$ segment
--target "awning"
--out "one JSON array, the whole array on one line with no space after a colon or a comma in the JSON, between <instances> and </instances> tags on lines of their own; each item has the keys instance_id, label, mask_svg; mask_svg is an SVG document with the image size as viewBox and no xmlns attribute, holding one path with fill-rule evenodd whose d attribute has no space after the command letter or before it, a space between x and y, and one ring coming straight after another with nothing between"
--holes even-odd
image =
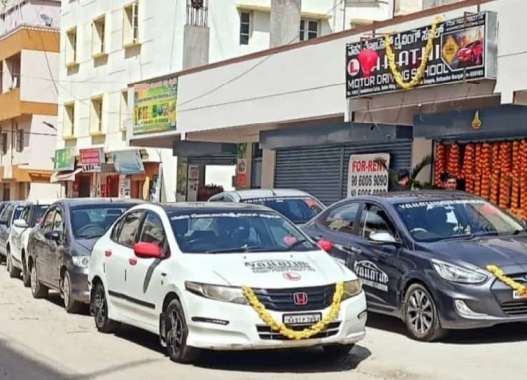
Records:
<instances>
[{"instance_id":1,"label":"awning","mask_svg":"<svg viewBox=\"0 0 527 380\"><path fill-rule=\"evenodd\" d=\"M51 183L66 182L74 182L75 180L76 175L82 172L82 168L80 168L70 172L59 172L61 173L56 172L52 174L50 181Z\"/></svg>"}]
</instances>

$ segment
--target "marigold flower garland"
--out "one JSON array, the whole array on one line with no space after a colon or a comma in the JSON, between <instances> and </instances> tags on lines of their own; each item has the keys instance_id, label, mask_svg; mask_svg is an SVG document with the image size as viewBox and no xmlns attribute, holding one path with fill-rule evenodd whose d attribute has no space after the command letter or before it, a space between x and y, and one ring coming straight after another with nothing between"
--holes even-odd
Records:
<instances>
[{"instance_id":1,"label":"marigold flower garland","mask_svg":"<svg viewBox=\"0 0 527 380\"><path fill-rule=\"evenodd\" d=\"M296 331L289 328L282 323L275 321L271 314L266 309L264 305L259 301L254 292L250 287L243 287L243 293L249 303L259 316L261 320L267 324L273 331L276 331L288 338L294 340L308 339L318 334L327 328L329 324L336 320L339 315L344 288L343 283L336 283L336 288L333 297L333 301L329 311L323 318L322 320L311 326L301 331Z\"/></svg>"},{"instance_id":2,"label":"marigold flower garland","mask_svg":"<svg viewBox=\"0 0 527 380\"><path fill-rule=\"evenodd\" d=\"M405 82L401 74L398 70L395 60L395 55L392 48L391 38L390 34L385 34L385 48L390 70L397 84L403 89L408 90L417 86L423 79L430 56L434 47L434 41L436 37L436 33L439 21L440 23L442 18L438 17L434 19L431 27L425 50L421 60L421 64L417 70L416 74L409 82Z\"/></svg>"},{"instance_id":3,"label":"marigold flower garland","mask_svg":"<svg viewBox=\"0 0 527 380\"><path fill-rule=\"evenodd\" d=\"M496 265L489 265L485 268L496 277L500 281L514 290L517 291L520 296L527 296L527 287L515 281L511 278L505 275L504 271Z\"/></svg>"}]
</instances>

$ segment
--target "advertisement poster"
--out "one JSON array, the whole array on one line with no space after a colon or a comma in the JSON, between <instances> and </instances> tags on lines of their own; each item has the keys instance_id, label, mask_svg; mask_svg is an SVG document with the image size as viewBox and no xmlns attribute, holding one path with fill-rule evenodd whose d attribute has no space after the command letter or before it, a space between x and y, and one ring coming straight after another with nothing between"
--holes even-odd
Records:
<instances>
[{"instance_id":1,"label":"advertisement poster","mask_svg":"<svg viewBox=\"0 0 527 380\"><path fill-rule=\"evenodd\" d=\"M75 162L75 152L74 148L66 148L62 149L58 149L55 151L54 164L54 170L58 172L63 171L70 171L74 170Z\"/></svg>"},{"instance_id":2,"label":"advertisement poster","mask_svg":"<svg viewBox=\"0 0 527 380\"><path fill-rule=\"evenodd\" d=\"M237 187L242 188L246 187L248 184L248 179L247 175L248 167L248 160L246 159L242 159L238 158L237 162L236 177L236 183Z\"/></svg>"},{"instance_id":3,"label":"advertisement poster","mask_svg":"<svg viewBox=\"0 0 527 380\"><path fill-rule=\"evenodd\" d=\"M137 84L134 88L134 114L133 131L134 135L163 132L176 129L176 124L177 114L176 110L177 104L177 94L178 82L177 77L157 82Z\"/></svg>"},{"instance_id":4,"label":"advertisement poster","mask_svg":"<svg viewBox=\"0 0 527 380\"><path fill-rule=\"evenodd\" d=\"M176 201L178 202L187 200L187 189L188 161L183 157L178 157L177 164L177 180L176 197Z\"/></svg>"},{"instance_id":5,"label":"advertisement poster","mask_svg":"<svg viewBox=\"0 0 527 380\"><path fill-rule=\"evenodd\" d=\"M495 79L497 63L497 18L495 13L484 12L438 23L433 47L421 86L427 86L457 82L466 80ZM385 93L402 89L395 82L388 63L384 35L377 38L346 44L346 94L348 98ZM410 81L417 73L432 27L431 25L408 31L392 34L391 39L397 67L405 82Z\"/></svg>"},{"instance_id":6,"label":"advertisement poster","mask_svg":"<svg viewBox=\"0 0 527 380\"><path fill-rule=\"evenodd\" d=\"M198 191L200 179L200 165L188 165L188 184L187 197L187 201L192 202L197 201Z\"/></svg>"},{"instance_id":7,"label":"advertisement poster","mask_svg":"<svg viewBox=\"0 0 527 380\"><path fill-rule=\"evenodd\" d=\"M131 175L144 173L144 167L140 153L138 150L129 150L125 151L118 151L112 153L112 159L114 167L115 172L120 174Z\"/></svg>"},{"instance_id":8,"label":"advertisement poster","mask_svg":"<svg viewBox=\"0 0 527 380\"><path fill-rule=\"evenodd\" d=\"M103 148L91 148L87 149L80 149L79 153L80 157L79 162L82 168L83 172L101 172L102 164L105 161L104 156Z\"/></svg>"},{"instance_id":9,"label":"advertisement poster","mask_svg":"<svg viewBox=\"0 0 527 380\"><path fill-rule=\"evenodd\" d=\"M390 155L387 153L379 153L375 154L364 154L352 155L350 158L348 173L348 197L371 194L388 191L389 181L389 172L385 169L390 167ZM379 162L384 161L384 165Z\"/></svg>"},{"instance_id":10,"label":"advertisement poster","mask_svg":"<svg viewBox=\"0 0 527 380\"><path fill-rule=\"evenodd\" d=\"M129 199L131 196L131 179L129 176L121 175L119 177L119 196L120 198Z\"/></svg>"}]
</instances>

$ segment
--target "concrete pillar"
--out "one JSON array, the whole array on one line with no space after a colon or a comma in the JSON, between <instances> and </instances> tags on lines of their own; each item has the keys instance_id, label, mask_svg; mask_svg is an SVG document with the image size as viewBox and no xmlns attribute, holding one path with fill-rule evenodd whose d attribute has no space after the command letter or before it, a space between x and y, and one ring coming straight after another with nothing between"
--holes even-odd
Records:
<instances>
[{"instance_id":1,"label":"concrete pillar","mask_svg":"<svg viewBox=\"0 0 527 380\"><path fill-rule=\"evenodd\" d=\"M414 138L412 145L412 169L419 163L428 155L433 155L433 141L423 138ZM431 182L432 178L432 165L426 167L421 171L416 180L422 183Z\"/></svg>"},{"instance_id":2,"label":"concrete pillar","mask_svg":"<svg viewBox=\"0 0 527 380\"><path fill-rule=\"evenodd\" d=\"M274 175L276 159L276 153L274 150L270 150L264 149L262 159L262 170L261 187L265 189L274 188Z\"/></svg>"},{"instance_id":3,"label":"concrete pillar","mask_svg":"<svg viewBox=\"0 0 527 380\"><path fill-rule=\"evenodd\" d=\"M207 64L209 61L209 49L210 31L208 26L184 25L183 52L183 69L185 69Z\"/></svg>"},{"instance_id":4,"label":"concrete pillar","mask_svg":"<svg viewBox=\"0 0 527 380\"><path fill-rule=\"evenodd\" d=\"M271 0L270 34L270 47L274 47L293 43L299 41L299 35L301 16L301 0Z\"/></svg>"}]
</instances>

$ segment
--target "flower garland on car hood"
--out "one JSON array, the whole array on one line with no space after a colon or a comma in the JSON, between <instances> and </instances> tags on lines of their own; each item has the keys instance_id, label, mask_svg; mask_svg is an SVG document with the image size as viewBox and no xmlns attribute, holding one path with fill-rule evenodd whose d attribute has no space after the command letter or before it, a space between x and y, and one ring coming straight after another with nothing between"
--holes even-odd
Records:
<instances>
[{"instance_id":1,"label":"flower garland on car hood","mask_svg":"<svg viewBox=\"0 0 527 380\"><path fill-rule=\"evenodd\" d=\"M395 60L395 55L392 46L391 37L389 33L385 35L385 48L390 70L397 84L402 88L406 90L409 90L417 86L423 80L430 56L434 47L434 41L436 37L436 33L439 22L443 19L436 17L433 22L430 31L425 50L421 59L421 63L415 75L409 82L405 82L397 67Z\"/></svg>"},{"instance_id":2,"label":"flower garland on car hood","mask_svg":"<svg viewBox=\"0 0 527 380\"><path fill-rule=\"evenodd\" d=\"M243 287L243 291L244 295L261 320L267 324L272 330L278 332L289 339L296 340L308 339L318 334L327 328L329 324L336 320L339 314L341 305L342 298L344 291L344 286L342 282L336 284L336 288L333 297L333 301L329 311L323 318L323 319L311 326L299 331L291 329L282 323L277 322L258 299L253 290L248 286Z\"/></svg>"},{"instance_id":3,"label":"flower garland on car hood","mask_svg":"<svg viewBox=\"0 0 527 380\"><path fill-rule=\"evenodd\" d=\"M527 296L527 287L517 282L511 278L505 275L504 271L496 265L488 265L486 268L489 272L493 274L496 278L509 287L514 290L517 291L520 296Z\"/></svg>"}]
</instances>

